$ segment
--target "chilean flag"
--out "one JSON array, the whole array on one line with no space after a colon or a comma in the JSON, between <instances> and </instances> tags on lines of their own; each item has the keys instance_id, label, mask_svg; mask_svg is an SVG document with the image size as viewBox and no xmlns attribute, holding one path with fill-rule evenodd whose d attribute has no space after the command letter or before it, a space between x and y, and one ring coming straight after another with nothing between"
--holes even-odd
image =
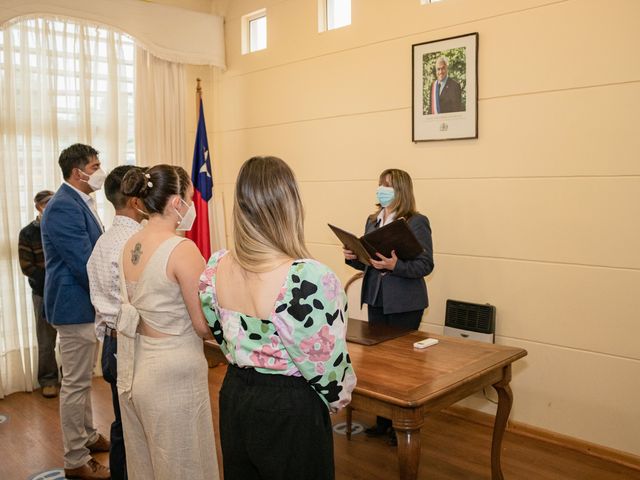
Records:
<instances>
[{"instance_id":1,"label":"chilean flag","mask_svg":"<svg viewBox=\"0 0 640 480\"><path fill-rule=\"evenodd\" d=\"M199 117L193 159L191 178L194 188L193 202L196 210L196 219L191 230L186 233L186 237L195 242L204 258L208 260L211 254L211 246L208 213L208 202L212 196L212 190L213 186L207 136L204 116L202 99L200 99L199 110Z\"/></svg>"}]
</instances>

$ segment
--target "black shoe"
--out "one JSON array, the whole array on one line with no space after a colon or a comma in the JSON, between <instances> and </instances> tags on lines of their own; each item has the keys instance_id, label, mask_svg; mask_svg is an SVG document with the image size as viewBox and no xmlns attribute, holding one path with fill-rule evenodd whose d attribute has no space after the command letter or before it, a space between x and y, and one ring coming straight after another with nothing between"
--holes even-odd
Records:
<instances>
[{"instance_id":1,"label":"black shoe","mask_svg":"<svg viewBox=\"0 0 640 480\"><path fill-rule=\"evenodd\" d=\"M388 427L381 426L379 425L375 425L375 426L365 429L365 434L369 437L383 436L383 435L387 434L388 430Z\"/></svg>"}]
</instances>

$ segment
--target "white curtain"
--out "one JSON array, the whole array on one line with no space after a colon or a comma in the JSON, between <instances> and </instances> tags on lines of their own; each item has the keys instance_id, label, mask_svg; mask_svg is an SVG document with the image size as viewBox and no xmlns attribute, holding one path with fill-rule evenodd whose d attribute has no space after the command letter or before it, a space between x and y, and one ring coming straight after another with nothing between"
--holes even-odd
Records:
<instances>
[{"instance_id":1,"label":"white curtain","mask_svg":"<svg viewBox=\"0 0 640 480\"><path fill-rule=\"evenodd\" d=\"M90 144L98 150L105 170L122 163L133 163L135 153L134 90L135 46L131 38L108 29L77 21L41 17L17 20L0 30L0 325L0 398L15 391L31 391L36 383L37 347L30 289L20 269L18 259L18 237L20 229L34 219L33 199L35 192L44 189L56 190L62 180L57 160L61 149L78 142ZM106 225L110 223L103 195L98 193L97 200Z\"/></svg>"},{"instance_id":2,"label":"white curtain","mask_svg":"<svg viewBox=\"0 0 640 480\"><path fill-rule=\"evenodd\" d=\"M191 159L187 157L185 142L185 69L183 65L159 59L138 46L136 54L136 84L135 88L136 106L136 157L138 165L149 166L162 163L182 166L189 171Z\"/></svg>"}]
</instances>

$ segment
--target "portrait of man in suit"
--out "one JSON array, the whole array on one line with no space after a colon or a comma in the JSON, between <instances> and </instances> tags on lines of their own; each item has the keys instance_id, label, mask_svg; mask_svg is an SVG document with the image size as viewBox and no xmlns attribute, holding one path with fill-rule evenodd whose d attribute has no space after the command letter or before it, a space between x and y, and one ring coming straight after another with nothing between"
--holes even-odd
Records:
<instances>
[{"instance_id":1,"label":"portrait of man in suit","mask_svg":"<svg viewBox=\"0 0 640 480\"><path fill-rule=\"evenodd\" d=\"M456 80L449 76L449 60L445 55L440 55L435 62L435 74L436 78L431 85L429 98L430 98L427 114L435 114L465 111L465 105L462 98L462 89L460 85Z\"/></svg>"},{"instance_id":2,"label":"portrait of man in suit","mask_svg":"<svg viewBox=\"0 0 640 480\"><path fill-rule=\"evenodd\" d=\"M412 142L437 140L447 140L478 137L478 112L477 89L478 65L478 33L470 34L430 41L412 45L412 68L413 72L412 85L413 100L412 105Z\"/></svg>"}]
</instances>

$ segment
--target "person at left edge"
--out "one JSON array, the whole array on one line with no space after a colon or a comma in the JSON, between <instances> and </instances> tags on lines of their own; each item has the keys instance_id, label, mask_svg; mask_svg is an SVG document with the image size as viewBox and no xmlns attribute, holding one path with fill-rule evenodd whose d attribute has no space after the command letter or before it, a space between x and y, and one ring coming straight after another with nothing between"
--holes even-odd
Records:
<instances>
[{"instance_id":1,"label":"person at left edge","mask_svg":"<svg viewBox=\"0 0 640 480\"><path fill-rule=\"evenodd\" d=\"M38 382L42 389L42 395L47 398L58 397L58 367L55 355L55 348L57 332L46 320L44 313L43 294L44 290L45 270L40 224L43 212L48 202L55 193L46 189L37 193L34 198L34 204L38 213L37 218L22 229L19 235L19 259L22 272L28 277L32 292L32 297L36 323L36 332L38 344Z\"/></svg>"},{"instance_id":2,"label":"person at left edge","mask_svg":"<svg viewBox=\"0 0 640 480\"><path fill-rule=\"evenodd\" d=\"M122 180L127 172L137 167L124 164L113 169L106 178L104 188L106 197L114 207L116 213L111 227L97 241L87 265L91 300L96 312L95 319L96 336L103 345L101 362L104 380L110 384L115 418L111 425L110 436L111 445L109 459L112 480L127 480L125 447L117 388L117 348L116 321L121 305L121 294L119 262L124 245L130 237L142 229L141 221L147 216L140 199L124 195L121 191Z\"/></svg>"},{"instance_id":3,"label":"person at left edge","mask_svg":"<svg viewBox=\"0 0 640 480\"><path fill-rule=\"evenodd\" d=\"M60 417L64 451L64 468L66 477L89 480L110 478L109 469L91 457L92 452L109 450L109 442L94 428L92 415L91 394L92 373L96 358L96 338L94 330L95 312L91 303L86 265L96 242L104 230L97 213L95 199L89 194L101 188L106 175L100 167L97 150L88 145L74 144L61 152L58 163L61 169L64 181L48 204L41 222L41 228L46 270L44 297L46 319L58 330L63 376L60 394Z\"/></svg>"}]
</instances>

